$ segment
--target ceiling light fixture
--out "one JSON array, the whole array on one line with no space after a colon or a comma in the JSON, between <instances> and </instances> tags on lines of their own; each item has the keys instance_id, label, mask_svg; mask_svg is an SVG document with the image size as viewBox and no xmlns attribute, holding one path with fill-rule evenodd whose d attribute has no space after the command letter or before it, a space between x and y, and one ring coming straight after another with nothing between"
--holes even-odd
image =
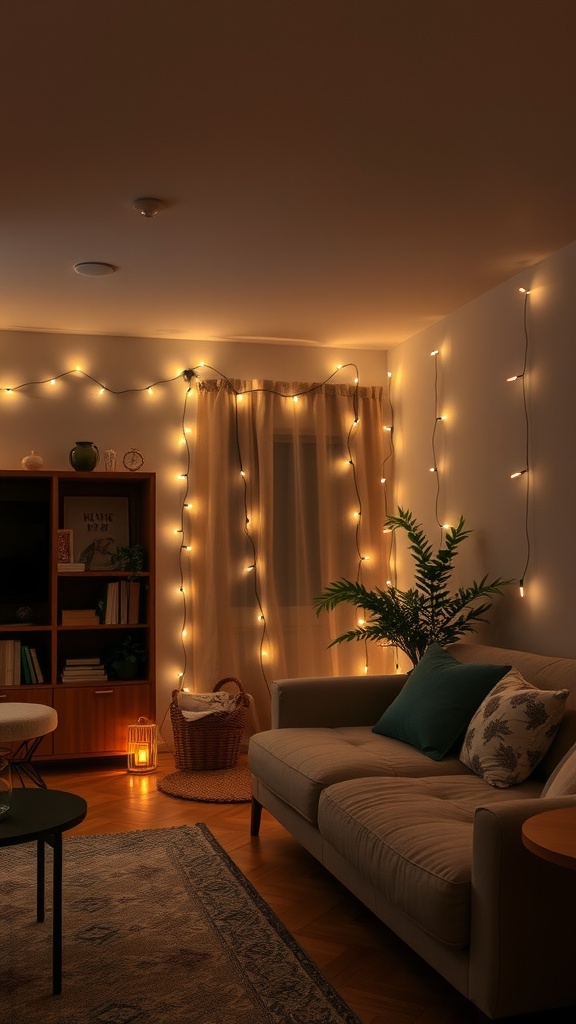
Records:
<instances>
[{"instance_id":1,"label":"ceiling light fixture","mask_svg":"<svg viewBox=\"0 0 576 1024\"><path fill-rule=\"evenodd\" d=\"M119 268L111 264L102 262L82 262L74 265L74 271L78 274L84 276L94 276L92 277L111 275Z\"/></svg>"},{"instance_id":2,"label":"ceiling light fixture","mask_svg":"<svg viewBox=\"0 0 576 1024\"><path fill-rule=\"evenodd\" d=\"M134 210L147 218L151 218L157 214L165 206L164 202L156 198L148 197L142 197L134 200L132 205Z\"/></svg>"}]
</instances>

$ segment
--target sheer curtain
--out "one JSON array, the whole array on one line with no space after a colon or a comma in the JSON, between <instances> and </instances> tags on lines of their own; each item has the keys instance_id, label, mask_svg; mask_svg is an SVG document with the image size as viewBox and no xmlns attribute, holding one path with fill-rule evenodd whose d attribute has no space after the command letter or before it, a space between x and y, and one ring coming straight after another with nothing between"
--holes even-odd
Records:
<instances>
[{"instance_id":1,"label":"sheer curtain","mask_svg":"<svg viewBox=\"0 0 576 1024\"><path fill-rule=\"evenodd\" d=\"M327 583L338 578L360 579L368 587L384 584L387 575L388 537L382 530L386 512L382 469L389 455L389 412L383 388L333 384L315 385L271 381L211 380L199 382L192 489L193 543L191 563L191 664L195 690L209 690L222 675L238 675L253 699L253 729L269 726L269 686L272 679L313 674L326 675L385 671L391 664L382 648L354 643L329 648L330 640L353 624L358 611L346 605L317 617L311 602Z\"/></svg>"}]
</instances>

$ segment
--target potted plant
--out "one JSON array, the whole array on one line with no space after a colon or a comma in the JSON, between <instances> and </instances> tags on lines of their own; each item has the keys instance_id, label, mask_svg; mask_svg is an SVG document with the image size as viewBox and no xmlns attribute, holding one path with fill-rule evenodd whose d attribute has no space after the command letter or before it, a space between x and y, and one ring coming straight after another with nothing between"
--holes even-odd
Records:
<instances>
[{"instance_id":1,"label":"potted plant","mask_svg":"<svg viewBox=\"0 0 576 1024\"><path fill-rule=\"evenodd\" d=\"M145 648L135 635L131 633L125 633L117 645L111 648L106 659L106 668L117 678L126 680L138 678L143 673L146 663L147 653Z\"/></svg>"},{"instance_id":2,"label":"potted plant","mask_svg":"<svg viewBox=\"0 0 576 1024\"><path fill-rule=\"evenodd\" d=\"M119 546L114 554L114 569L122 571L128 571L138 575L144 568L144 549L141 545L137 544L135 545Z\"/></svg>"},{"instance_id":3,"label":"potted plant","mask_svg":"<svg viewBox=\"0 0 576 1024\"><path fill-rule=\"evenodd\" d=\"M385 591L379 588L369 591L360 583L355 583L343 578L326 586L322 594L313 600L316 612L329 611L341 603L349 603L363 610L364 623L337 637L329 646L352 640L371 640L383 646L396 647L403 651L415 666L430 644L435 642L443 646L454 641L463 634L475 630L478 623L486 621L485 615L493 603L482 599L502 593L501 588L514 581L497 578L489 581L487 575L467 587L461 587L451 593L449 587L459 546L470 534L462 517L457 526L447 528L444 543L435 554L421 526L409 510L398 508L398 514L387 517L386 527L393 531L400 529L406 530L410 551L415 563L415 585L404 591L390 585Z\"/></svg>"}]
</instances>

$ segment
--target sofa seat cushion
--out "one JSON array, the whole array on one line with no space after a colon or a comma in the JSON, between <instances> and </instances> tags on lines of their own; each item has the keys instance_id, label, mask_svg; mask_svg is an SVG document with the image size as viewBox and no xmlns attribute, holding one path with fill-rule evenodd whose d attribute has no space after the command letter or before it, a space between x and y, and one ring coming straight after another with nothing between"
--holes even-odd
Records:
<instances>
[{"instance_id":1,"label":"sofa seat cushion","mask_svg":"<svg viewBox=\"0 0 576 1024\"><path fill-rule=\"evenodd\" d=\"M316 824L319 797L324 787L344 780L374 776L471 775L470 770L463 765L457 756L447 758L440 762L433 762L424 754L412 747L397 740L373 734L370 725L332 729L316 728L271 729L251 736L249 747L249 765L252 772L271 791L311 823Z\"/></svg>"},{"instance_id":2,"label":"sofa seat cushion","mask_svg":"<svg viewBox=\"0 0 576 1024\"><path fill-rule=\"evenodd\" d=\"M325 789L319 800L318 826L323 839L370 884L383 901L391 904L436 940L451 948L463 948L469 945L473 817L476 807L508 800L540 795L541 783L529 782L511 792L490 787L476 776L413 779L399 778L365 778L335 784Z\"/></svg>"}]
</instances>

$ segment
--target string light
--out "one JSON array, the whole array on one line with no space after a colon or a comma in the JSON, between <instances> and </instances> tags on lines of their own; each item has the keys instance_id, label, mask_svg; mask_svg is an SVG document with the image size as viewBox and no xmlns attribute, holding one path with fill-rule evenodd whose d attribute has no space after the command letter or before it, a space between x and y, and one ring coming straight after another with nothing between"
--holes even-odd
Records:
<instances>
[{"instance_id":1,"label":"string light","mask_svg":"<svg viewBox=\"0 0 576 1024\"><path fill-rule=\"evenodd\" d=\"M434 357L434 424L432 432L431 444L433 459L433 464L430 468L430 472L435 474L436 484L435 507L435 515L436 521L442 534L443 528L439 513L440 493L440 478L438 470L438 463L436 447L436 436L438 427L445 417L439 411L438 360L439 350L436 349L431 352L431 356Z\"/></svg>"},{"instance_id":2,"label":"string light","mask_svg":"<svg viewBox=\"0 0 576 1024\"><path fill-rule=\"evenodd\" d=\"M117 396L147 392L152 397L155 388L181 380L187 384L182 413L181 432L178 438L178 444L184 455L185 467L176 477L183 486L180 507L180 524L173 531L173 536L177 537L180 555L178 592L182 600L182 619L180 632L183 665L177 676L179 689L186 689L187 661L187 651L185 641L188 635L187 623L188 611L187 588L184 574L191 570L188 556L193 549L186 536L186 531L192 524L185 522L185 513L193 508L188 496L190 464L189 436L192 430L186 425L187 402L196 389L198 382L198 368L211 370L228 383L238 404L242 402L251 392L264 391L280 394L275 388L255 388L240 392L236 391L230 379L202 360L196 367L180 371L174 376L151 382L140 387L115 388L100 380L77 365L72 369L38 380L25 381L0 388L0 392L8 395L38 385L47 384L53 387L61 380L71 375L78 376L95 385L99 396L109 394ZM358 502L358 508L354 515L356 526L356 544L358 555L358 577L362 566L370 558L360 550L360 527L362 510L352 447L352 440L360 425L358 410L358 395L359 377L357 368L354 363L341 364L325 380L287 396L295 406L302 396L322 388L338 373L350 366L355 370L353 398L353 419L347 435L348 465L352 469L354 487ZM259 646L261 658L269 658L272 651L267 639L267 621L256 589L256 593L259 610L257 621L263 629ZM254 545L252 563L247 566L245 571L252 572L256 588L258 581L256 550ZM390 439L390 459L392 452L393 424L384 427ZM252 524L246 503L245 528L247 535ZM246 472L240 461L240 474L246 489L248 485ZM382 483L387 482L383 473Z\"/></svg>"},{"instance_id":3,"label":"string light","mask_svg":"<svg viewBox=\"0 0 576 1024\"><path fill-rule=\"evenodd\" d=\"M530 288L520 287L519 292L523 297L523 319L524 353L523 363L521 372L508 380L520 380L522 389L523 414L525 434L525 449L524 468L511 474L511 480L526 475L525 501L524 506L524 529L526 553L525 563L519 582L519 596L524 598L525 588L525 579L528 571L531 555L531 545L529 528L530 492L530 425L528 413L527 390L527 382L526 377L528 362L529 345L528 322L528 297L530 293Z\"/></svg>"},{"instance_id":4,"label":"string light","mask_svg":"<svg viewBox=\"0 0 576 1024\"><path fill-rule=\"evenodd\" d=\"M389 449L383 461L382 468L381 482L384 486L384 510L387 521L389 513L388 496L386 481L386 465L394 456L394 405L392 401L392 372L387 371L388 387L388 400L391 418L390 425L384 428L389 437ZM396 555L396 536L390 527L385 526L383 530L384 534L391 534L391 539L388 546L387 559L387 573L390 578L386 581L386 586L392 586L392 579L397 580ZM398 658L398 647L394 651L396 670L399 671Z\"/></svg>"},{"instance_id":5,"label":"string light","mask_svg":"<svg viewBox=\"0 0 576 1024\"><path fill-rule=\"evenodd\" d=\"M347 364L338 364L336 370L323 381L291 394L269 387L256 387L238 391L232 380L213 367L207 366L225 382L235 400L235 411L241 400L257 392L267 392L294 401L304 395L308 395L322 388L339 372L349 367L353 367L355 371L353 399L353 420L348 431L347 440L348 464L351 468L353 476L353 483L358 503L358 511L354 515L356 523L356 545L358 556L358 566L357 575L359 580L362 565L365 559L360 547L361 504L352 445L352 441L360 422L358 411L358 385L359 379L357 366L351 362ZM244 533L253 553L253 563L244 570L253 572L254 586L254 596L258 606L262 611L259 588L258 560L255 540L250 529L249 501L248 482L244 468L240 440L239 423L236 417L235 425L236 449L240 475L244 483ZM264 617L260 620L263 628L260 644L260 655L262 660L265 653L269 656L269 647L265 649L267 625ZM268 680L261 659L261 668L265 682L269 689Z\"/></svg>"},{"instance_id":6,"label":"string light","mask_svg":"<svg viewBox=\"0 0 576 1024\"><path fill-rule=\"evenodd\" d=\"M107 392L116 395L120 395L134 393L151 392L154 387L171 383L179 379L183 375L179 374L173 377L163 379L141 387L133 387L121 389L115 389L110 387L90 374L82 370L81 366L77 366L73 369L64 371L56 375L38 380L25 381L15 386L11 386L0 388L0 392L3 391L9 393L25 389L36 385L49 384L53 386L61 379L71 375L79 375L95 384L103 392ZM192 373L196 372L192 370L184 372Z\"/></svg>"}]
</instances>

